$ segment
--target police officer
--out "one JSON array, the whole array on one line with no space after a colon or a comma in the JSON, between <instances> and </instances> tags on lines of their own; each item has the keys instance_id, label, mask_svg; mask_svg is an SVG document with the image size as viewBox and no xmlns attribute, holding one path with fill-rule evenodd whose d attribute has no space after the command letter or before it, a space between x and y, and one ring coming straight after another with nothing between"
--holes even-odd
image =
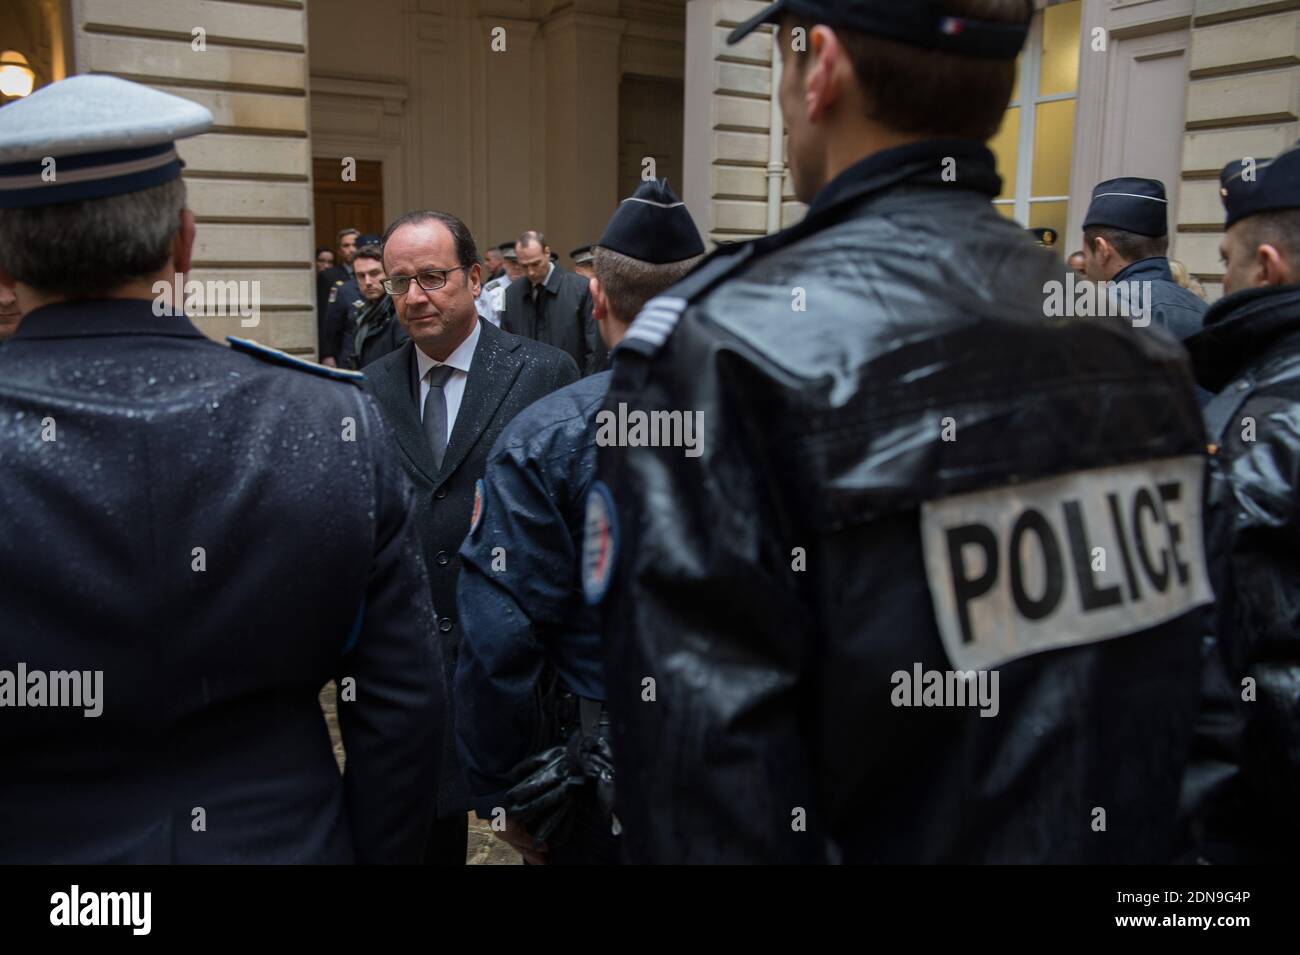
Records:
<instances>
[{"instance_id":1,"label":"police officer","mask_svg":"<svg viewBox=\"0 0 1300 955\"><path fill-rule=\"evenodd\" d=\"M1056 230L1044 227L1036 227L1029 230L1036 243L1043 247L1052 248L1056 246L1058 237Z\"/></svg>"},{"instance_id":2,"label":"police officer","mask_svg":"<svg viewBox=\"0 0 1300 955\"><path fill-rule=\"evenodd\" d=\"M1225 296L1209 308L1202 331L1186 341L1201 386L1218 395L1205 410L1214 459L1210 517L1213 552L1225 556L1215 575L1217 640L1228 678L1213 706L1223 715L1244 719L1243 735L1217 750L1217 763L1200 763L1198 841L1203 854L1216 861L1295 861L1300 843L1300 554L1300 146L1270 160L1243 159L1227 163L1221 174L1221 194L1226 210L1226 234L1222 242Z\"/></svg>"},{"instance_id":3,"label":"police officer","mask_svg":"<svg viewBox=\"0 0 1300 955\"><path fill-rule=\"evenodd\" d=\"M0 650L0 862L415 862L430 824L427 793L434 780L444 696L432 641L433 617L406 485L380 414L352 373L335 372L241 339L226 348L206 338L178 308L197 291L174 284L191 266L196 234L174 141L210 129L212 114L189 101L107 75L62 80L0 110L0 285L14 289L25 319L0 358ZM348 762L340 777L317 696L330 679L339 683L338 715ZM308 486L329 493L332 511L326 520Z\"/></svg>"},{"instance_id":4,"label":"police officer","mask_svg":"<svg viewBox=\"0 0 1300 955\"><path fill-rule=\"evenodd\" d=\"M1001 185L987 142L1003 122L1031 4L946 2L779 0L731 33L733 43L767 22L778 22L790 175L808 216L789 230L717 251L634 321L620 348L605 406L618 420L616 439L601 447L585 523L584 593L601 606L625 861L1160 861L1174 855L1175 813L1198 698L1198 609L1210 600L1199 524L1204 441L1184 352L1175 342L1097 320L1045 318L1044 284L1058 277L1061 263L993 209Z\"/></svg>"},{"instance_id":5,"label":"police officer","mask_svg":"<svg viewBox=\"0 0 1300 955\"><path fill-rule=\"evenodd\" d=\"M504 300L506 287L514 280L522 275L522 271L517 264L517 257L513 243L504 243L494 249L502 264L500 272L482 286L481 297L488 303L489 315L484 316L499 328L505 308Z\"/></svg>"},{"instance_id":6,"label":"police officer","mask_svg":"<svg viewBox=\"0 0 1300 955\"><path fill-rule=\"evenodd\" d=\"M478 815L490 819L509 809L504 837L530 862L609 863L618 861L609 810L608 750L592 737L609 735L601 704L605 698L600 640L593 610L583 602L578 565L587 493L595 463L600 410L611 373L602 371L551 394L520 413L497 439L478 489L471 529L461 550L462 564L458 597L465 637L456 672L457 736ZM619 206L594 251L593 312L606 347L617 346L629 322L647 301L686 274L705 250L687 208L663 182L648 182ZM563 786L571 790L556 810L530 811ZM568 768L569 740L584 757L581 771Z\"/></svg>"},{"instance_id":7,"label":"police officer","mask_svg":"<svg viewBox=\"0 0 1300 955\"><path fill-rule=\"evenodd\" d=\"M364 294L356 270L356 259L362 249L376 250L382 245L380 236L370 234L356 236L356 245L349 250L350 260L346 277L336 280L329 290L320 329L319 356L321 363L331 367L349 368L352 354L352 337L355 333L355 325L350 324L350 314L363 307L369 299L369 295Z\"/></svg>"},{"instance_id":8,"label":"police officer","mask_svg":"<svg viewBox=\"0 0 1300 955\"><path fill-rule=\"evenodd\" d=\"M591 278L594 274L594 257L593 246L587 245L571 250L570 256L574 266L573 272L586 278Z\"/></svg>"},{"instance_id":9,"label":"police officer","mask_svg":"<svg viewBox=\"0 0 1300 955\"><path fill-rule=\"evenodd\" d=\"M350 283L353 275L352 261L364 238L356 228L346 228L339 231L337 240L338 248L335 264L317 274L317 305L318 353L323 363L332 366L337 366L337 353L329 349L337 334L337 325L329 325L328 308L338 301L340 294L346 295L352 291L355 299L355 290L343 291L342 287ZM353 300L345 297L344 302Z\"/></svg>"},{"instance_id":10,"label":"police officer","mask_svg":"<svg viewBox=\"0 0 1300 955\"><path fill-rule=\"evenodd\" d=\"M1146 307L1145 289L1150 289L1150 322L1182 340L1199 331L1207 303L1175 280L1166 256L1168 249L1168 202L1164 185L1158 180L1129 177L1109 180L1096 185L1084 223L1084 264L1086 277L1096 282L1113 282L1132 308L1140 304L1135 295L1141 295L1141 306Z\"/></svg>"}]
</instances>

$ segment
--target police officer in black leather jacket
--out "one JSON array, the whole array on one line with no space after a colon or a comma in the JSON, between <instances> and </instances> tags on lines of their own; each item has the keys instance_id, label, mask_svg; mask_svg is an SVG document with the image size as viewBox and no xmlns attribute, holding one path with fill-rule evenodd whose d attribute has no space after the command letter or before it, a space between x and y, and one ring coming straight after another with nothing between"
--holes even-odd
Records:
<instances>
[{"instance_id":1,"label":"police officer in black leather jacket","mask_svg":"<svg viewBox=\"0 0 1300 955\"><path fill-rule=\"evenodd\" d=\"M1176 852L1176 807L1198 701L1199 610L1210 601L1201 531L1204 438L1186 358L1177 343L1116 320L1046 317L1045 284L1060 280L1059 263L990 205L1001 184L984 143L1002 123L1032 5L1010 0L975 20L962 2L782 0L734 31L733 41L765 22L780 21L781 95L794 188L809 207L805 221L772 236L719 250L633 322L616 360L606 409L619 415L618 441L601 449L585 525L584 590L602 609L625 861L1157 862Z\"/></svg>"},{"instance_id":2,"label":"police officer in black leather jacket","mask_svg":"<svg viewBox=\"0 0 1300 955\"><path fill-rule=\"evenodd\" d=\"M1187 340L1199 384L1216 395L1205 410L1214 459L1208 520L1215 564L1217 658L1210 656L1206 716L1189 788L1196 848L1208 860L1294 862L1300 847L1300 569L1300 145L1271 160L1246 157L1228 162L1221 174L1221 192L1227 213L1223 251L1225 296L1208 311L1202 332ZM1214 679L1217 664L1223 664L1224 678Z\"/></svg>"}]
</instances>

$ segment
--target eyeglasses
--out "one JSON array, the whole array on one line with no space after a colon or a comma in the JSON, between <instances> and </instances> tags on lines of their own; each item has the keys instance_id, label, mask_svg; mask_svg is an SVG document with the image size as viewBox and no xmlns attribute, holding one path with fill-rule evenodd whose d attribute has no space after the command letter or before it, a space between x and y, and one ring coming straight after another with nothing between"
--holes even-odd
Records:
<instances>
[{"instance_id":1,"label":"eyeglasses","mask_svg":"<svg viewBox=\"0 0 1300 955\"><path fill-rule=\"evenodd\" d=\"M412 281L416 282L422 290L429 292L438 290L445 286L450 273L467 268L465 265L449 269L420 271L415 277L405 276L398 276L386 279L382 284L386 292L391 295L400 296L406 294Z\"/></svg>"}]
</instances>

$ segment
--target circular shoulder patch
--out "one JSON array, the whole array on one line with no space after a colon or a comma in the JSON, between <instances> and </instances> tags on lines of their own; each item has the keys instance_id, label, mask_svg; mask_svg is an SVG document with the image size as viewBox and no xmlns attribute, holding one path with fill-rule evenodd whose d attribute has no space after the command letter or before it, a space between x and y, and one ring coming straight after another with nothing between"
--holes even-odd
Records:
<instances>
[{"instance_id":1,"label":"circular shoulder patch","mask_svg":"<svg viewBox=\"0 0 1300 955\"><path fill-rule=\"evenodd\" d=\"M617 552L617 522L612 495L604 483L598 480L593 483L587 499L582 562L583 589L586 601L590 606L596 606L603 600L609 585Z\"/></svg>"},{"instance_id":2,"label":"circular shoulder patch","mask_svg":"<svg viewBox=\"0 0 1300 955\"><path fill-rule=\"evenodd\" d=\"M469 533L473 533L479 525L482 516L484 503L484 493L485 487L484 480L481 478L475 481L475 493L471 517L471 524L469 529Z\"/></svg>"}]
</instances>

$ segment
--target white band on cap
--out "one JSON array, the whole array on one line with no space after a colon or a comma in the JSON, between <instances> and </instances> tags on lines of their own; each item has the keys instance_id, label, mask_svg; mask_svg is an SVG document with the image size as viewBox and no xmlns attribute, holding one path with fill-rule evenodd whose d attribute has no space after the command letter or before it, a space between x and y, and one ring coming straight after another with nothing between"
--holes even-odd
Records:
<instances>
[{"instance_id":1,"label":"white band on cap","mask_svg":"<svg viewBox=\"0 0 1300 955\"><path fill-rule=\"evenodd\" d=\"M623 200L625 202L638 202L664 209L669 209L686 205L681 201L674 203L666 204L636 197L630 197Z\"/></svg>"},{"instance_id":2,"label":"white band on cap","mask_svg":"<svg viewBox=\"0 0 1300 955\"><path fill-rule=\"evenodd\" d=\"M1145 199L1167 204L1167 199L1162 199L1154 197L1136 194L1124 193L1102 193L1093 198L1099 198L1111 196L1115 196L1135 198Z\"/></svg>"},{"instance_id":3,"label":"white band on cap","mask_svg":"<svg viewBox=\"0 0 1300 955\"><path fill-rule=\"evenodd\" d=\"M134 160L73 170L58 170L54 180L45 180L42 172L20 175L0 176L0 192L36 188L47 185L64 185L89 181L107 180L163 167L179 159L176 149L172 148L157 155Z\"/></svg>"}]
</instances>

